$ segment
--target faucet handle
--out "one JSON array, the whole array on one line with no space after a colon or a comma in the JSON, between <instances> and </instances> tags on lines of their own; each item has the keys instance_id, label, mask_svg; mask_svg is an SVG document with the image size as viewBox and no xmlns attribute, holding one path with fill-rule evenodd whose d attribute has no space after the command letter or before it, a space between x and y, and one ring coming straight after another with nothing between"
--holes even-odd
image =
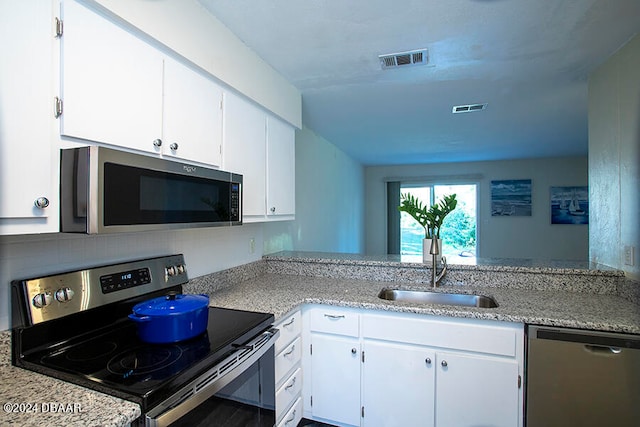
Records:
<instances>
[{"instance_id":1,"label":"faucet handle","mask_svg":"<svg viewBox=\"0 0 640 427\"><path fill-rule=\"evenodd\" d=\"M431 239L431 244L429 253L432 255L439 255L440 253L440 249L438 243L438 239L434 237L434 238Z\"/></svg>"}]
</instances>

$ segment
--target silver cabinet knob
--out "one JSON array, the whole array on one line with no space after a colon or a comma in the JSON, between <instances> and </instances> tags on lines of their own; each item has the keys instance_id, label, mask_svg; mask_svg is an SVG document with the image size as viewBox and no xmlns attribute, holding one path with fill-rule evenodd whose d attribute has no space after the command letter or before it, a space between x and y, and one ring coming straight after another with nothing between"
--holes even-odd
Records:
<instances>
[{"instance_id":1,"label":"silver cabinet knob","mask_svg":"<svg viewBox=\"0 0 640 427\"><path fill-rule=\"evenodd\" d=\"M174 142L175 143L170 144L170 148L173 152L174 151L178 150L178 144Z\"/></svg>"},{"instance_id":2,"label":"silver cabinet knob","mask_svg":"<svg viewBox=\"0 0 640 427\"><path fill-rule=\"evenodd\" d=\"M447 367L448 365L449 364L445 361L447 360L443 360L441 363L442 367Z\"/></svg>"},{"instance_id":3,"label":"silver cabinet knob","mask_svg":"<svg viewBox=\"0 0 640 427\"><path fill-rule=\"evenodd\" d=\"M153 141L153 145L156 147L161 147L162 145L162 140L160 139L156 139Z\"/></svg>"},{"instance_id":4,"label":"silver cabinet knob","mask_svg":"<svg viewBox=\"0 0 640 427\"><path fill-rule=\"evenodd\" d=\"M46 208L48 207L50 203L47 197L38 197L34 202L34 204L37 208L42 209Z\"/></svg>"},{"instance_id":5,"label":"silver cabinet knob","mask_svg":"<svg viewBox=\"0 0 640 427\"><path fill-rule=\"evenodd\" d=\"M275 213L276 209L276 207L271 207L270 210L272 213Z\"/></svg>"},{"instance_id":6,"label":"silver cabinet knob","mask_svg":"<svg viewBox=\"0 0 640 427\"><path fill-rule=\"evenodd\" d=\"M351 353L355 355L357 353L357 349L356 348L352 348Z\"/></svg>"},{"instance_id":7,"label":"silver cabinet knob","mask_svg":"<svg viewBox=\"0 0 640 427\"><path fill-rule=\"evenodd\" d=\"M426 364L429 365L431 364L431 360L430 358L426 358L425 361Z\"/></svg>"}]
</instances>

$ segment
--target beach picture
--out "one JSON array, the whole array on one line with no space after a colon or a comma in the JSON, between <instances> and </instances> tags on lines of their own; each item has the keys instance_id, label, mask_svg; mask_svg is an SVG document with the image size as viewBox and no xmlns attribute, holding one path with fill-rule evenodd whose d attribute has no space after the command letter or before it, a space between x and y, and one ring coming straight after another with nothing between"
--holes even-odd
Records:
<instances>
[{"instance_id":1,"label":"beach picture","mask_svg":"<svg viewBox=\"0 0 640 427\"><path fill-rule=\"evenodd\" d=\"M550 187L551 224L589 224L589 213L588 190L588 186L576 186L572 187Z\"/></svg>"},{"instance_id":2,"label":"beach picture","mask_svg":"<svg viewBox=\"0 0 640 427\"><path fill-rule=\"evenodd\" d=\"M532 182L529 178L528 180L505 180L491 181L491 206L492 216L532 216L532 199L531 194Z\"/></svg>"}]
</instances>

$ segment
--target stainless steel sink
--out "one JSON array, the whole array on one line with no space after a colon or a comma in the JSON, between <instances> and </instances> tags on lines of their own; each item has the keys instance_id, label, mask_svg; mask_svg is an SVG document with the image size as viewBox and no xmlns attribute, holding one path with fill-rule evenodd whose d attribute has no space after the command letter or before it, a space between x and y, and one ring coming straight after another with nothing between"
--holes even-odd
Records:
<instances>
[{"instance_id":1,"label":"stainless steel sink","mask_svg":"<svg viewBox=\"0 0 640 427\"><path fill-rule=\"evenodd\" d=\"M499 307L494 299L486 296L469 294L459 294L424 291L404 290L383 288L378 295L379 298L387 300L414 303L454 305L471 307L492 308Z\"/></svg>"}]
</instances>

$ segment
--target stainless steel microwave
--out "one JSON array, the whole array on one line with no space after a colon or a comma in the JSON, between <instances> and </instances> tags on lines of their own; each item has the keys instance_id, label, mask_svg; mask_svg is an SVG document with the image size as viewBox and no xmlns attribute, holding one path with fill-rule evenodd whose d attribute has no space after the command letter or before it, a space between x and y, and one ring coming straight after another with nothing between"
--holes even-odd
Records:
<instances>
[{"instance_id":1,"label":"stainless steel microwave","mask_svg":"<svg viewBox=\"0 0 640 427\"><path fill-rule=\"evenodd\" d=\"M95 146L61 150L60 231L93 234L184 228L242 225L242 176L210 168Z\"/></svg>"}]
</instances>

